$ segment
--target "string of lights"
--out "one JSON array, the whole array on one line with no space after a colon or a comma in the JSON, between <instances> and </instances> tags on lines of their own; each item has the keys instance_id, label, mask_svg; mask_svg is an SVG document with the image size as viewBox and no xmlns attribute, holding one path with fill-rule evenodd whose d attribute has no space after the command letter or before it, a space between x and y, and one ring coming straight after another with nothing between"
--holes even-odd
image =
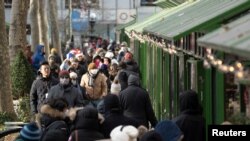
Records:
<instances>
[{"instance_id":1,"label":"string of lights","mask_svg":"<svg viewBox=\"0 0 250 141\"><path fill-rule=\"evenodd\" d=\"M246 77L247 76L247 72L245 71L244 67L241 62L237 61L232 65L229 65L225 63L222 62L224 61L215 57L217 56L213 55L211 47L206 49L206 54L203 63L204 67L209 68L212 66L216 67L219 70L224 73L234 73L237 79L242 79ZM177 52L177 50L175 46L168 43L166 44L164 40L158 40L155 38L151 36L146 34L138 33L132 30L133 31L129 32L125 31L125 32L131 40L131 38L136 39L141 43L143 43L147 42L162 48L162 49L170 54L176 54Z\"/></svg>"}]
</instances>

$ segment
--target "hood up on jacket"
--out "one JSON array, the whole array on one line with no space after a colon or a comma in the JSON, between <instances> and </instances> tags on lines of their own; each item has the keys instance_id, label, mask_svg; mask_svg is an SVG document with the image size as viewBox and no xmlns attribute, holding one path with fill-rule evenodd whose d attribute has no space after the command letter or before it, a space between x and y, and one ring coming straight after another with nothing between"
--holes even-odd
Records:
<instances>
[{"instance_id":1,"label":"hood up on jacket","mask_svg":"<svg viewBox=\"0 0 250 141\"><path fill-rule=\"evenodd\" d=\"M41 107L41 114L45 114L53 118L57 118L64 119L65 116L63 115L65 115L63 111L58 111L60 110L51 107L50 105L46 104L42 106Z\"/></svg>"},{"instance_id":2,"label":"hood up on jacket","mask_svg":"<svg viewBox=\"0 0 250 141\"><path fill-rule=\"evenodd\" d=\"M187 90L189 91L186 91L180 94L179 100L180 104L180 112L189 112L202 113L202 108L200 104L199 105L199 100L198 95L195 91L191 90Z\"/></svg>"},{"instance_id":3,"label":"hood up on jacket","mask_svg":"<svg viewBox=\"0 0 250 141\"><path fill-rule=\"evenodd\" d=\"M42 55L43 53L43 51L44 45L37 45L36 48L35 52L34 53L34 54L38 54Z\"/></svg>"},{"instance_id":4,"label":"hood up on jacket","mask_svg":"<svg viewBox=\"0 0 250 141\"><path fill-rule=\"evenodd\" d=\"M110 113L116 113L120 112L120 105L118 96L113 94L110 94L104 97L104 105L105 115L109 114Z\"/></svg>"},{"instance_id":5,"label":"hood up on jacket","mask_svg":"<svg viewBox=\"0 0 250 141\"><path fill-rule=\"evenodd\" d=\"M133 85L140 86L140 78L138 76L131 74L130 74L128 78L128 86Z\"/></svg>"},{"instance_id":6,"label":"hood up on jacket","mask_svg":"<svg viewBox=\"0 0 250 141\"><path fill-rule=\"evenodd\" d=\"M74 129L79 129L94 130L98 130L100 125L100 122L98 117L98 113L97 109L90 107L86 107L82 109L77 111L77 113L74 123L74 127L75 125Z\"/></svg>"},{"instance_id":7,"label":"hood up on jacket","mask_svg":"<svg viewBox=\"0 0 250 141\"><path fill-rule=\"evenodd\" d=\"M39 127L46 127L48 126L53 122L57 120L63 120L65 119L65 115L64 112L54 108L48 104L44 104L46 105L42 105L40 111L40 113L37 118L38 118L38 123Z\"/></svg>"}]
</instances>

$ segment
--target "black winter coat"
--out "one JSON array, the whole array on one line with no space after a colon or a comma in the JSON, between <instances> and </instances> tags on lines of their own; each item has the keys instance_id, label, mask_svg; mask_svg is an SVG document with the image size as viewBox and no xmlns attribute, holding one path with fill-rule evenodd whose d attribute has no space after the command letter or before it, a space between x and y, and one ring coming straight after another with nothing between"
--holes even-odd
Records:
<instances>
[{"instance_id":1,"label":"black winter coat","mask_svg":"<svg viewBox=\"0 0 250 141\"><path fill-rule=\"evenodd\" d=\"M199 103L198 96L194 91L187 91L182 94L181 94L179 98L180 102L180 115L173 119L173 120L179 127L183 133L184 134L184 138L183 141L205 141L205 132L206 134L205 127L205 119L202 115L202 111L201 106Z\"/></svg>"},{"instance_id":2,"label":"black winter coat","mask_svg":"<svg viewBox=\"0 0 250 141\"><path fill-rule=\"evenodd\" d=\"M98 118L98 113L96 109L91 107L86 107L83 109L78 111L77 114L76 118L74 122L73 129L74 130L71 134L71 138L70 136L71 141L76 141L76 135L78 139L78 141L93 141L101 139L104 139L104 137L102 133L100 131L100 124Z\"/></svg>"},{"instance_id":3,"label":"black winter coat","mask_svg":"<svg viewBox=\"0 0 250 141\"><path fill-rule=\"evenodd\" d=\"M46 95L52 86L57 85L59 81L53 77L52 76L48 78L42 78L41 76L37 76L39 77L35 80L33 82L30 92L30 100L31 112L34 114L38 113L39 110L41 106L45 101L46 97Z\"/></svg>"},{"instance_id":4,"label":"black winter coat","mask_svg":"<svg viewBox=\"0 0 250 141\"><path fill-rule=\"evenodd\" d=\"M136 119L139 123L141 125L145 125L143 126L149 127L148 121L149 122L150 122L153 127L157 124L157 120L153 110L148 92L140 87L139 86L139 77L134 75L130 75L128 79L128 87L124 90L120 92L119 97L120 102L122 111L125 116L130 117Z\"/></svg>"},{"instance_id":5,"label":"black winter coat","mask_svg":"<svg viewBox=\"0 0 250 141\"><path fill-rule=\"evenodd\" d=\"M140 70L138 64L134 61L129 61L125 62L126 64L126 70L132 71L139 74L140 73L139 70Z\"/></svg>"},{"instance_id":6,"label":"black winter coat","mask_svg":"<svg viewBox=\"0 0 250 141\"><path fill-rule=\"evenodd\" d=\"M106 96L105 96L103 100L104 100L104 117L105 119L103 123L102 124L102 132L106 138L110 138L110 134L112 130L116 127L120 125L131 125L137 128L139 125L139 123L134 119L127 117L123 115L120 109L120 105L119 100L117 95L110 94Z\"/></svg>"}]
</instances>

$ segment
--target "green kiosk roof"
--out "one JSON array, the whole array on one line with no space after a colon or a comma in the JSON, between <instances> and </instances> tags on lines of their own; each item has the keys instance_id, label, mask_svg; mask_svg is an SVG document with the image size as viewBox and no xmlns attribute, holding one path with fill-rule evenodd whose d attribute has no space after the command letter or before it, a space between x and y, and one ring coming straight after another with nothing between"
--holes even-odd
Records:
<instances>
[{"instance_id":1,"label":"green kiosk roof","mask_svg":"<svg viewBox=\"0 0 250 141\"><path fill-rule=\"evenodd\" d=\"M226 19L247 9L250 8L250 0L201 0L199 1L194 3L193 5L181 10L164 18L164 20L158 22L148 26L148 27L144 28L144 31L148 33L154 34L165 39L174 40L178 39L196 30L198 30L210 24L215 24L220 22L224 19Z\"/></svg>"},{"instance_id":2,"label":"green kiosk roof","mask_svg":"<svg viewBox=\"0 0 250 141\"><path fill-rule=\"evenodd\" d=\"M132 20L127 23L116 26L116 31L118 31L124 29L124 28L129 26L135 23L136 23L136 18Z\"/></svg>"},{"instance_id":3,"label":"green kiosk roof","mask_svg":"<svg viewBox=\"0 0 250 141\"><path fill-rule=\"evenodd\" d=\"M243 57L250 58L250 14L248 14L243 17L222 27L217 30L202 37L198 39L198 44L202 46L207 47L214 49L223 51L231 54L235 54Z\"/></svg>"},{"instance_id":4,"label":"green kiosk roof","mask_svg":"<svg viewBox=\"0 0 250 141\"><path fill-rule=\"evenodd\" d=\"M169 8L174 7L182 3L183 2L181 2L174 0L159 0L153 3L162 8Z\"/></svg>"},{"instance_id":5,"label":"green kiosk roof","mask_svg":"<svg viewBox=\"0 0 250 141\"><path fill-rule=\"evenodd\" d=\"M179 11L180 10L181 10L193 4L195 2L186 2L178 6L172 8L166 9L163 10L158 13L151 16L147 18L143 21L142 22L138 22L127 27L124 29L128 32L131 32L133 30L137 32L142 32L144 27L146 27L154 23L164 20L165 18L166 17Z\"/></svg>"}]
</instances>

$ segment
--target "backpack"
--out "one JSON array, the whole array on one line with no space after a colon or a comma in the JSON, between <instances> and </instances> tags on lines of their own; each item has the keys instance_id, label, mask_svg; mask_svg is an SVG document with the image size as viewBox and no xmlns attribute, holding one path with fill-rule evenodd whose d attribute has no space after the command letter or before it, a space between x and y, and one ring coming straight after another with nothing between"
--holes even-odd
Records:
<instances>
[{"instance_id":1,"label":"backpack","mask_svg":"<svg viewBox=\"0 0 250 141\"><path fill-rule=\"evenodd\" d=\"M68 126L65 121L59 120L52 122L49 126L45 127L42 127L42 134L40 140L41 141L42 141L46 134L47 133L50 131L54 130L58 130L65 133L68 138L69 134L69 131Z\"/></svg>"}]
</instances>

